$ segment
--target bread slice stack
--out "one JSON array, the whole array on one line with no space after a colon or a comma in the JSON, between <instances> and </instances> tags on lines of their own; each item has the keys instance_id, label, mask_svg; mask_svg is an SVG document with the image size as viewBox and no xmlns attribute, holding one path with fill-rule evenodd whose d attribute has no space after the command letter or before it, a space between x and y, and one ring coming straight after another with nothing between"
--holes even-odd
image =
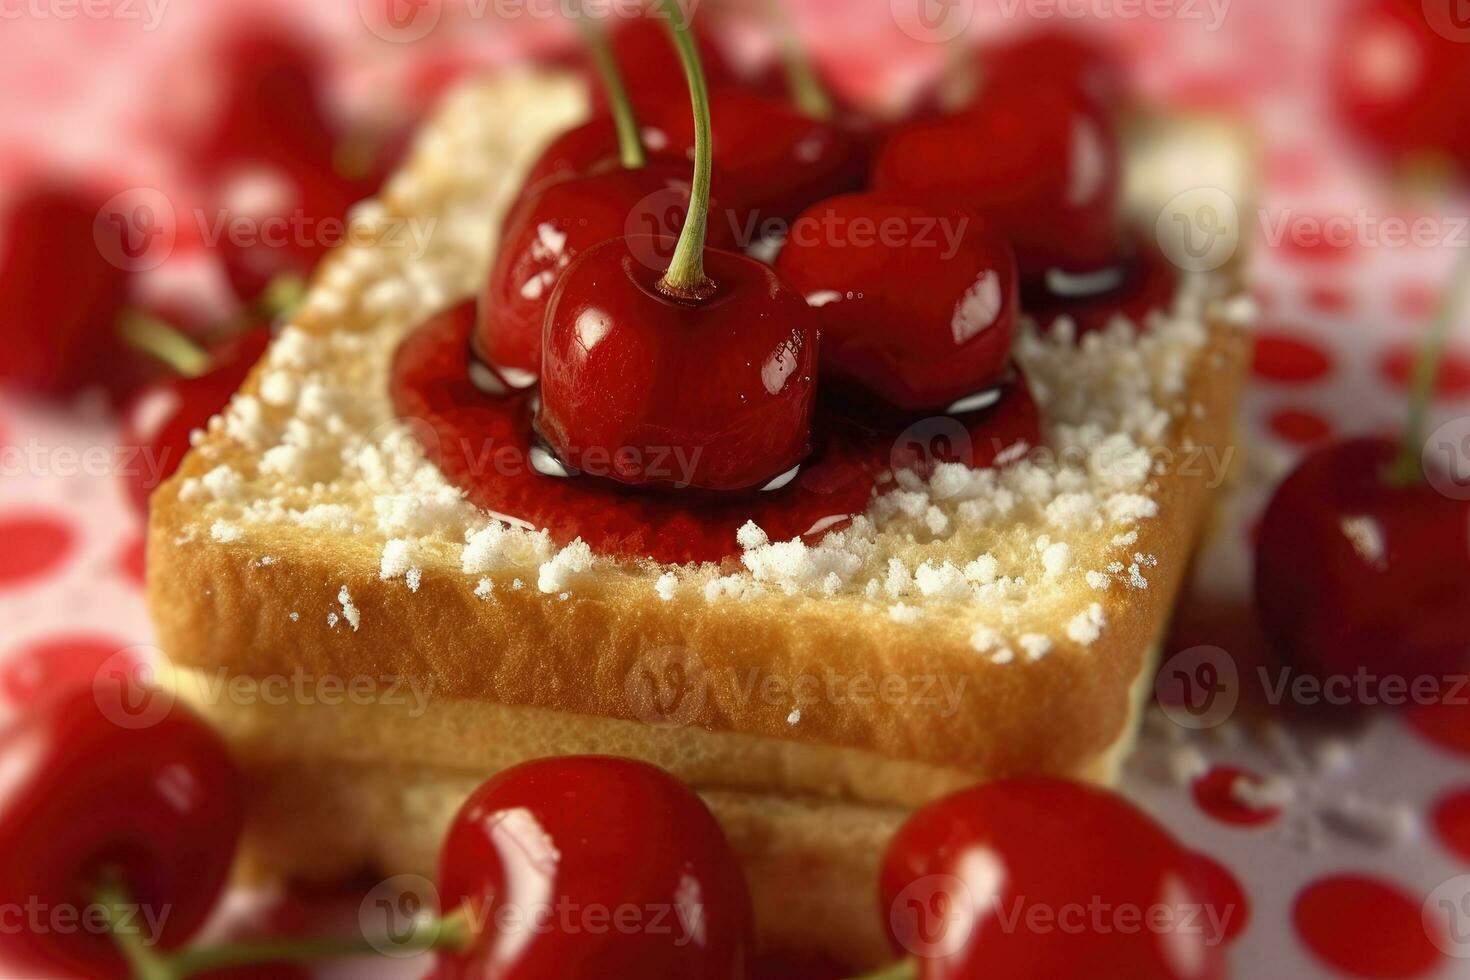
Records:
<instances>
[{"instance_id":1,"label":"bread slice stack","mask_svg":"<svg viewBox=\"0 0 1470 980\"><path fill-rule=\"evenodd\" d=\"M586 113L586 93L569 76L504 75L457 92L425 131L405 169L353 214L351 240L323 263L305 305L151 506L149 602L179 689L226 732L254 784L249 855L257 873L323 878L360 870L431 873L444 828L463 797L491 772L536 756L607 752L664 766L704 795L747 864L764 946L823 950L860 965L885 960L874 872L885 841L909 809L973 781L1028 772L1110 781L1136 730L1150 663L1214 487L1223 479L1244 363L1243 307L1226 275L1189 275L1171 308L1081 339L1024 330L1016 352L1042 410L1046 444L996 470L948 464L880 486L866 513L821 540L772 541L753 523L739 532L739 557L718 565L672 567L600 558L580 541L556 541L510 516L481 513L426 460L409 423L395 419L386 389L396 346L427 318L475 294L488 265L499 215L542 145Z\"/></svg>"}]
</instances>

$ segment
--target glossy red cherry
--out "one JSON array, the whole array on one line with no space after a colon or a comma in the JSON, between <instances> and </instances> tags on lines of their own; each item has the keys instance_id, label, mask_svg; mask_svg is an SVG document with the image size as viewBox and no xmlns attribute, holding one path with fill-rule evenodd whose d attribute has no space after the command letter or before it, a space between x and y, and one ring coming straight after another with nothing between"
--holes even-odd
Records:
<instances>
[{"instance_id":1,"label":"glossy red cherry","mask_svg":"<svg viewBox=\"0 0 1470 980\"><path fill-rule=\"evenodd\" d=\"M1161 827L1119 796L1098 788L1055 779L1001 780L957 793L921 809L902 826L890 844L880 872L881 912L897 951L915 956L920 980L953 980L1083 976L1136 980L1222 977L1224 926L1199 915L1199 905L1214 898L1195 887L1193 858Z\"/></svg>"},{"instance_id":2,"label":"glossy red cherry","mask_svg":"<svg viewBox=\"0 0 1470 980\"><path fill-rule=\"evenodd\" d=\"M901 195L859 194L834 198L808 209L794 222L777 262L777 272L816 307L822 328L822 373L877 395L894 406L917 411L944 409L993 385L1008 363L1019 308L1017 271L1010 246L983 217L957 207L919 202Z\"/></svg>"},{"instance_id":3,"label":"glossy red cherry","mask_svg":"<svg viewBox=\"0 0 1470 980\"><path fill-rule=\"evenodd\" d=\"M1323 679L1367 673L1375 683L1385 678L1444 677L1470 668L1470 606L1464 599L1470 592L1470 501L1453 499L1427 483L1399 484L1391 475L1398 449L1391 440L1365 438L1323 447L1309 455L1277 490L1261 521L1256 558L1255 597L1262 623L1282 658L1300 672Z\"/></svg>"},{"instance_id":4,"label":"glossy red cherry","mask_svg":"<svg viewBox=\"0 0 1470 980\"><path fill-rule=\"evenodd\" d=\"M543 332L550 297L564 273L580 255L602 242L632 234L652 235L642 259L648 263L669 260L691 197L689 163L656 158L637 170L615 166L602 172L552 183L526 201L507 218L482 301L481 322L475 338L476 351L510 388L528 386L541 371ZM711 241L722 248L734 245L730 222L716 219L711 228Z\"/></svg>"},{"instance_id":5,"label":"glossy red cherry","mask_svg":"<svg viewBox=\"0 0 1470 980\"><path fill-rule=\"evenodd\" d=\"M1084 94L1063 82L1029 80L988 84L975 104L966 111L899 127L878 154L873 183L879 190L939 197L985 211L1011 239L1024 281L1039 281L1051 267L1079 273L1109 266L1121 253L1118 202L1120 187L1119 146L1108 114Z\"/></svg>"},{"instance_id":6,"label":"glossy red cherry","mask_svg":"<svg viewBox=\"0 0 1470 980\"><path fill-rule=\"evenodd\" d=\"M141 372L138 360L125 353L116 333L130 293L133 274L104 255L104 245L116 257L123 255L121 231L101 219L105 198L78 187L54 185L29 188L7 210L0 233L0 342L5 350L0 359L0 383L31 394L55 397L68 396L89 385L104 385L116 393L137 381Z\"/></svg>"},{"instance_id":7,"label":"glossy red cherry","mask_svg":"<svg viewBox=\"0 0 1470 980\"><path fill-rule=\"evenodd\" d=\"M607 473L610 478L630 485L723 491L759 489L799 465L808 454L816 387L818 329L804 299L764 265L738 254L710 249L702 256L715 292L701 299L683 300L667 295L660 287L663 268L644 259L656 243L645 236L609 241L588 252L562 277L547 312L539 429L559 458L573 469ZM681 459L690 464L676 473L651 469L654 459Z\"/></svg>"},{"instance_id":8,"label":"glossy red cherry","mask_svg":"<svg viewBox=\"0 0 1470 980\"><path fill-rule=\"evenodd\" d=\"M464 905L481 929L477 942L466 953L440 955L443 977L513 980L743 980L752 942L752 911L741 869L717 822L697 796L661 770L639 762L605 757L573 757L531 761L496 775L472 794L450 826L441 855L438 885L445 910Z\"/></svg>"},{"instance_id":9,"label":"glossy red cherry","mask_svg":"<svg viewBox=\"0 0 1470 980\"><path fill-rule=\"evenodd\" d=\"M172 476L189 450L191 432L205 428L210 418L222 411L266 349L272 335L269 326L259 326L240 335L214 354L210 371L197 377L170 379L143 390L126 406L118 445L131 457L122 472L129 499L141 514L147 514L149 497L158 485Z\"/></svg>"},{"instance_id":10,"label":"glossy red cherry","mask_svg":"<svg viewBox=\"0 0 1470 980\"><path fill-rule=\"evenodd\" d=\"M860 136L844 126L804 114L786 100L767 98L741 88L714 92L710 100L714 157L718 162L720 178L715 185L715 193L729 196L729 191L759 222L742 233L742 246L753 241L762 221L789 221L807 207L823 198L862 189L868 173L868 154ZM688 149L694 144L693 121L686 106L648 118L669 134L673 148Z\"/></svg>"},{"instance_id":11,"label":"glossy red cherry","mask_svg":"<svg viewBox=\"0 0 1470 980\"><path fill-rule=\"evenodd\" d=\"M132 924L164 949L173 949L195 932L209 915L225 884L243 821L242 780L217 735L177 704L157 719L124 713L119 706L162 695L135 689L113 691L111 699L89 687L70 690L31 712L0 737L0 754L6 773L6 791L0 804L0 902L12 910L40 909L43 917L74 909L78 922L96 899L109 871L114 871L143 913ZM0 939L0 959L31 975L128 976L124 961L106 932L79 928L5 929Z\"/></svg>"},{"instance_id":12,"label":"glossy red cherry","mask_svg":"<svg viewBox=\"0 0 1470 980\"><path fill-rule=\"evenodd\" d=\"M543 191L551 183L602 171L618 165L619 139L616 123L612 116L604 115L566 131L555 139L532 166L526 177L522 192L506 213L511 213L520 202ZM653 127L642 126L640 133L645 152L656 158L669 149L669 135ZM683 164L687 176L688 162L684 159Z\"/></svg>"},{"instance_id":13,"label":"glossy red cherry","mask_svg":"<svg viewBox=\"0 0 1470 980\"><path fill-rule=\"evenodd\" d=\"M1407 158L1422 154L1457 155L1463 166L1470 167L1470 58L1465 57L1470 31L1463 19L1456 20L1455 0L1370 0L1353 6L1344 17L1331 54L1332 92L1340 115L1355 132L1390 157Z\"/></svg>"}]
</instances>

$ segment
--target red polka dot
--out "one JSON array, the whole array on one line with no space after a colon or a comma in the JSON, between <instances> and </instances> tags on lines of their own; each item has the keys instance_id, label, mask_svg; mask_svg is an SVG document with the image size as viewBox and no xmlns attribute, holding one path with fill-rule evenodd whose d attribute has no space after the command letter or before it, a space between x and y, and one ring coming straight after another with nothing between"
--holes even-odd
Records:
<instances>
[{"instance_id":1,"label":"red polka dot","mask_svg":"<svg viewBox=\"0 0 1470 980\"><path fill-rule=\"evenodd\" d=\"M118 557L118 568L126 578L138 587L143 588L146 582L146 541L144 537L140 536L125 546Z\"/></svg>"},{"instance_id":2,"label":"red polka dot","mask_svg":"<svg viewBox=\"0 0 1470 980\"><path fill-rule=\"evenodd\" d=\"M74 535L68 525L52 517L36 514L0 518L0 587L26 584L53 571L65 561L74 544Z\"/></svg>"},{"instance_id":3,"label":"red polka dot","mask_svg":"<svg viewBox=\"0 0 1470 980\"><path fill-rule=\"evenodd\" d=\"M1280 439L1297 445L1308 446L1321 442L1331 435L1332 427L1329 422L1313 411L1302 409L1283 409L1275 412L1269 417L1267 424L1270 430Z\"/></svg>"},{"instance_id":4,"label":"red polka dot","mask_svg":"<svg viewBox=\"0 0 1470 980\"><path fill-rule=\"evenodd\" d=\"M7 656L0 672L0 692L11 705L25 706L40 698L75 685L90 685L99 669L119 651L128 647L129 643L94 635L66 635L52 637L22 648Z\"/></svg>"},{"instance_id":5,"label":"red polka dot","mask_svg":"<svg viewBox=\"0 0 1470 980\"><path fill-rule=\"evenodd\" d=\"M1305 296L1306 303L1316 311L1326 314L1339 315L1349 312L1353 307L1353 299L1347 291L1336 287L1324 286L1317 286L1309 289Z\"/></svg>"},{"instance_id":6,"label":"red polka dot","mask_svg":"<svg viewBox=\"0 0 1470 980\"><path fill-rule=\"evenodd\" d=\"M1418 323L1428 320L1437 312L1443 291L1442 287L1423 283L1409 283L1398 288L1394 298L1394 308L1396 313L1407 320Z\"/></svg>"},{"instance_id":7,"label":"red polka dot","mask_svg":"<svg viewBox=\"0 0 1470 980\"><path fill-rule=\"evenodd\" d=\"M1187 856L1186 861L1192 885L1198 890L1202 904L1214 910L1214 921L1219 922L1224 930L1222 940L1233 940L1244 931L1250 920L1250 902L1238 879L1227 869L1211 856L1198 852L1192 852Z\"/></svg>"},{"instance_id":8,"label":"red polka dot","mask_svg":"<svg viewBox=\"0 0 1470 980\"><path fill-rule=\"evenodd\" d=\"M1429 742L1451 753L1470 758L1470 704L1464 696L1449 701L1413 706L1404 714L1412 730Z\"/></svg>"},{"instance_id":9,"label":"red polka dot","mask_svg":"<svg viewBox=\"0 0 1470 980\"><path fill-rule=\"evenodd\" d=\"M1470 395L1470 351L1445 351L1438 379L1437 392L1438 397L1462 398ZM1416 347L1406 345L1395 348L1387 353L1380 362L1380 373L1390 384L1407 391L1410 387L1419 352Z\"/></svg>"},{"instance_id":10,"label":"red polka dot","mask_svg":"<svg viewBox=\"0 0 1470 980\"><path fill-rule=\"evenodd\" d=\"M1432 819L1437 834L1444 847L1466 861L1470 863L1470 787L1443 795L1434 805Z\"/></svg>"},{"instance_id":11,"label":"red polka dot","mask_svg":"<svg viewBox=\"0 0 1470 980\"><path fill-rule=\"evenodd\" d=\"M1259 826L1275 820L1281 813L1280 807L1259 807L1248 805L1239 798L1236 789L1237 781L1242 780L1259 785L1261 781L1260 777L1247 771L1227 766L1217 766L1195 780L1192 786L1192 794L1198 806L1208 815L1221 822L1238 826Z\"/></svg>"},{"instance_id":12,"label":"red polka dot","mask_svg":"<svg viewBox=\"0 0 1470 980\"><path fill-rule=\"evenodd\" d=\"M1303 383L1319 380L1332 371L1332 359L1324 349L1311 341L1281 333L1267 333L1259 335L1255 344L1253 370L1258 378L1283 383Z\"/></svg>"},{"instance_id":13,"label":"red polka dot","mask_svg":"<svg viewBox=\"0 0 1470 980\"><path fill-rule=\"evenodd\" d=\"M1371 978L1411 978L1425 975L1440 964L1441 956L1427 933L1421 917L1421 903L1389 884L1362 875L1338 875L1318 880L1298 894L1293 911L1294 926L1300 939L1319 959L1347 976Z\"/></svg>"},{"instance_id":14,"label":"red polka dot","mask_svg":"<svg viewBox=\"0 0 1470 980\"><path fill-rule=\"evenodd\" d=\"M1271 228L1280 234L1278 248L1282 254L1297 260L1316 263L1341 263L1351 260L1357 252L1357 232L1352 218L1344 216L1296 216L1287 214L1272 216Z\"/></svg>"}]
</instances>

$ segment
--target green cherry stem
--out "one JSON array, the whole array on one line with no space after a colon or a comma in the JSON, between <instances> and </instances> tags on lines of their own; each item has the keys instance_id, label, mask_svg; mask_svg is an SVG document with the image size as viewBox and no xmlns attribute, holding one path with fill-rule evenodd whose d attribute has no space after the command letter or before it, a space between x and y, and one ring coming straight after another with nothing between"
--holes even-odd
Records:
<instances>
[{"instance_id":1,"label":"green cherry stem","mask_svg":"<svg viewBox=\"0 0 1470 980\"><path fill-rule=\"evenodd\" d=\"M126 310L118 322L118 335L125 344L157 358L181 376L187 378L199 377L208 371L211 365L210 355L191 339L158 317L138 310Z\"/></svg>"},{"instance_id":2,"label":"green cherry stem","mask_svg":"<svg viewBox=\"0 0 1470 980\"><path fill-rule=\"evenodd\" d=\"M468 911L462 908L442 918L426 918L416 923L412 934L402 941L363 936L305 939L266 939L187 948L173 953L161 951L133 926L123 924L129 921L128 913L137 907L116 871L108 871L94 897L103 910L113 942L130 967L131 980L183 980L203 973L269 963L300 962L381 956L387 948L399 956L444 949L463 950L475 939Z\"/></svg>"},{"instance_id":3,"label":"green cherry stem","mask_svg":"<svg viewBox=\"0 0 1470 980\"><path fill-rule=\"evenodd\" d=\"M1465 247L1456 261L1443 297L1415 363L1412 381L1409 417L1403 433L1399 455L1392 469L1392 480L1399 485L1414 485L1423 479L1422 457L1430 406L1439 376L1444 350L1470 298L1470 247Z\"/></svg>"},{"instance_id":4,"label":"green cherry stem","mask_svg":"<svg viewBox=\"0 0 1470 980\"><path fill-rule=\"evenodd\" d=\"M574 14L607 96L618 138L622 166L627 169L642 169L646 164L647 160L636 115L603 25L578 7Z\"/></svg>"},{"instance_id":5,"label":"green cherry stem","mask_svg":"<svg viewBox=\"0 0 1470 980\"><path fill-rule=\"evenodd\" d=\"M706 241L711 189L712 157L711 111L705 75L689 25L678 0L660 0L660 5L669 20L669 31L686 73L691 96L695 129L694 175L689 208L669 269L657 285L668 296L684 300L709 299L715 287L705 274L703 255Z\"/></svg>"},{"instance_id":6,"label":"green cherry stem","mask_svg":"<svg viewBox=\"0 0 1470 980\"><path fill-rule=\"evenodd\" d=\"M802 113L818 120L830 120L835 112L833 102L822 82L782 0L767 0L768 15L782 58L791 100Z\"/></svg>"}]
</instances>

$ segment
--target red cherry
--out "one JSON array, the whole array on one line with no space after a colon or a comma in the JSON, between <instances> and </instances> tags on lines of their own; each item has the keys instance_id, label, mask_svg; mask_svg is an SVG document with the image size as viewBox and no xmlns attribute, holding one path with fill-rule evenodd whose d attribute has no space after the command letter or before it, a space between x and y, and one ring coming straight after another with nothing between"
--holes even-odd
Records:
<instances>
[{"instance_id":1,"label":"red cherry","mask_svg":"<svg viewBox=\"0 0 1470 980\"><path fill-rule=\"evenodd\" d=\"M109 870L115 870L138 908L154 917L157 935L149 935L146 915L132 923L162 949L172 949L190 937L208 917L226 882L243 820L242 780L216 734L176 704L151 724L142 715L113 714L100 707L98 692L89 687L64 693L26 716L0 738L0 754L6 770L6 792L0 802L0 902L10 909L40 909L47 917L71 908L80 917L92 906ZM128 969L108 934L94 930L45 928L6 932L0 939L0 952L9 966L49 975L128 976ZM163 694L131 688L114 692L113 706Z\"/></svg>"},{"instance_id":2,"label":"red cherry","mask_svg":"<svg viewBox=\"0 0 1470 980\"><path fill-rule=\"evenodd\" d=\"M1456 153L1463 164L1470 167L1470 59L1466 58L1462 24L1454 22L1453 0L1371 0L1353 6L1343 21L1331 55L1332 92L1341 116L1354 131L1388 156L1402 158L1427 153Z\"/></svg>"},{"instance_id":3,"label":"red cherry","mask_svg":"<svg viewBox=\"0 0 1470 980\"><path fill-rule=\"evenodd\" d=\"M875 166L874 185L878 190L938 196L986 211L1012 240L1024 282L1040 281L1049 268L1085 273L1113 264L1120 253L1118 203L1120 184L1119 147L1109 116L1096 103L1063 82L1019 81L988 84L977 103L966 111L897 128L880 153Z\"/></svg>"},{"instance_id":4,"label":"red cherry","mask_svg":"<svg viewBox=\"0 0 1470 980\"><path fill-rule=\"evenodd\" d=\"M766 266L735 253L706 249L703 259L715 292L699 300L674 299L659 288L663 269L645 259L657 243L647 236L611 240L584 254L564 275L547 309L541 407L537 425L561 460L575 469L591 469L592 453L613 458L596 468L629 485L727 490L758 489L798 466L808 454L816 387L817 328L807 303ZM692 463L678 481L643 468L648 460L669 458L671 452Z\"/></svg>"},{"instance_id":5,"label":"red cherry","mask_svg":"<svg viewBox=\"0 0 1470 980\"><path fill-rule=\"evenodd\" d=\"M640 169L612 169L547 185L542 192L528 199L507 218L482 302L482 321L476 335L476 350L510 387L526 387L541 370L543 329L550 297L564 272L580 255L598 244L633 233L654 234L649 251L640 258L650 263L670 256L691 197L690 166L686 161L652 160ZM731 222L718 217L711 222L711 242L718 247L734 246Z\"/></svg>"},{"instance_id":6,"label":"red cherry","mask_svg":"<svg viewBox=\"0 0 1470 980\"><path fill-rule=\"evenodd\" d=\"M1124 316L1137 327L1146 327L1149 313L1157 310L1170 311L1179 287L1179 271L1157 248L1143 247L1139 251L1096 273L1079 277L1056 270L1050 270L1043 281L1031 284L1021 299L1025 312L1034 317L1043 331L1050 331L1061 316L1071 317L1077 336L1106 329L1118 315Z\"/></svg>"},{"instance_id":7,"label":"red cherry","mask_svg":"<svg viewBox=\"0 0 1470 980\"><path fill-rule=\"evenodd\" d=\"M1072 30L1047 28L986 46L978 52L978 64L983 84L1064 82L1111 111L1126 105L1131 97L1132 82L1127 68L1117 54L1096 35Z\"/></svg>"},{"instance_id":8,"label":"red cherry","mask_svg":"<svg viewBox=\"0 0 1470 980\"><path fill-rule=\"evenodd\" d=\"M777 262L778 273L817 308L822 331L823 373L877 395L896 407L918 411L944 408L993 386L1008 363L1018 312L1017 275L1012 249L984 218L952 206L920 203L901 195L860 194L834 198L808 209L795 221Z\"/></svg>"},{"instance_id":9,"label":"red cherry","mask_svg":"<svg viewBox=\"0 0 1470 980\"><path fill-rule=\"evenodd\" d=\"M1396 485L1389 474L1399 451L1392 440L1365 438L1326 446L1310 454L1276 491L1261 522L1256 561L1255 598L1262 623L1282 658L1302 673L1322 679L1366 672L1371 679L1437 677L1463 672L1469 664L1466 640L1470 633L1470 546L1470 501L1452 499L1428 484Z\"/></svg>"},{"instance_id":10,"label":"red cherry","mask_svg":"<svg viewBox=\"0 0 1470 980\"><path fill-rule=\"evenodd\" d=\"M743 980L752 942L752 911L741 869L717 822L697 796L662 771L643 763L604 757L573 757L531 761L499 774L480 787L461 808L447 834L441 856L438 885L446 910L464 904L480 929L478 941L466 953L440 953L441 975L502 980L655 980Z\"/></svg>"},{"instance_id":11,"label":"red cherry","mask_svg":"<svg viewBox=\"0 0 1470 980\"><path fill-rule=\"evenodd\" d=\"M218 48L208 53L208 68L215 79L211 114L194 147L195 162L206 175L217 176L244 160L260 160L301 175L314 165L331 161L336 140L325 96L326 62L322 51L305 41L300 32L278 24L252 20L226 32Z\"/></svg>"},{"instance_id":12,"label":"red cherry","mask_svg":"<svg viewBox=\"0 0 1470 980\"><path fill-rule=\"evenodd\" d=\"M826 197L862 189L867 176L868 154L860 137L839 124L806 116L787 101L765 98L741 88L715 92L710 98L714 156L718 163L721 178L715 185L715 193L733 197L762 220L789 221L807 207ZM686 103L662 114L646 117L669 134L672 146L682 150L694 146L694 122Z\"/></svg>"},{"instance_id":13,"label":"red cherry","mask_svg":"<svg viewBox=\"0 0 1470 980\"><path fill-rule=\"evenodd\" d=\"M1052 779L1002 780L965 790L923 808L903 825L890 844L880 872L881 909L896 948L916 955L921 980L1085 976L1134 979L1222 977L1222 936L1196 914L1207 897L1195 889L1193 857L1157 824L1120 797L1098 788Z\"/></svg>"},{"instance_id":14,"label":"red cherry","mask_svg":"<svg viewBox=\"0 0 1470 980\"><path fill-rule=\"evenodd\" d=\"M132 274L103 255L109 244L121 256L121 232L99 219L105 204L101 196L76 187L48 186L28 189L11 205L0 230L0 330L5 353L0 359L0 382L30 393L55 397L71 395L89 384L105 384L114 392L139 379L139 360L124 352L117 336L118 323L129 297Z\"/></svg>"},{"instance_id":15,"label":"red cherry","mask_svg":"<svg viewBox=\"0 0 1470 980\"><path fill-rule=\"evenodd\" d=\"M159 383L139 393L124 410L119 445L133 455L123 474L130 501L146 516L149 498L158 485L173 475L190 448L191 433L206 426L210 418L222 411L265 351L271 336L270 327L263 326L251 329L226 345L214 357L210 372L195 378L178 378Z\"/></svg>"},{"instance_id":16,"label":"red cherry","mask_svg":"<svg viewBox=\"0 0 1470 980\"><path fill-rule=\"evenodd\" d=\"M524 182L523 190L506 214L513 212L520 203L544 190L550 183L603 171L619 163L619 140L616 124L612 116L599 116L589 122L566 131L555 139L532 166ZM655 128L643 126L640 131L645 151L656 157L669 148L669 135ZM687 176L688 166L687 159L683 163Z\"/></svg>"},{"instance_id":17,"label":"red cherry","mask_svg":"<svg viewBox=\"0 0 1470 980\"><path fill-rule=\"evenodd\" d=\"M622 18L610 33L612 52L639 120L661 118L665 109L689 111L687 93L679 82L685 76L682 64L670 44L666 31L666 18L657 12L642 16ZM691 30L704 70L707 83L712 90L735 84L736 75L703 19L692 20ZM594 80L592 88L593 111L601 112L607 108L607 95L602 85Z\"/></svg>"}]
</instances>

